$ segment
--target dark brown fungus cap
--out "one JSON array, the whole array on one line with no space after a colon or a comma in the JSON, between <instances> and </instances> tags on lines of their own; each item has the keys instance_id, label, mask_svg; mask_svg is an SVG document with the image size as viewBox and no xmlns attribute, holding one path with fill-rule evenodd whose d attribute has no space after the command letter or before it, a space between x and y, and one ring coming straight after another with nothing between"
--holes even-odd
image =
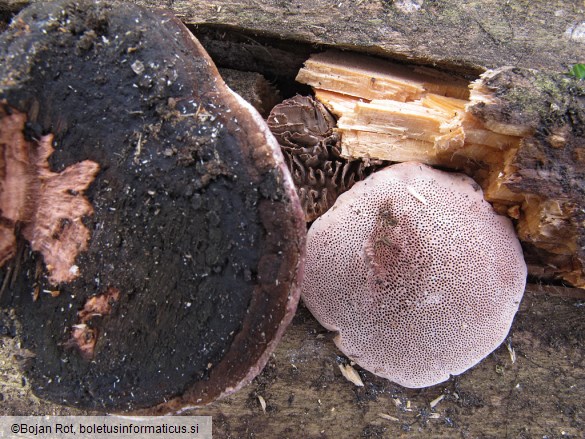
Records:
<instances>
[{"instance_id":1,"label":"dark brown fungus cap","mask_svg":"<svg viewBox=\"0 0 585 439\"><path fill-rule=\"evenodd\" d=\"M349 189L355 182L363 179L380 166L380 162L371 163L365 160L348 161L341 156L339 137L334 131L336 124L335 119L321 103L310 97L297 95L275 106L268 117L268 125L280 144L288 167L292 175L307 222L313 221L331 207L339 195Z\"/></svg>"},{"instance_id":2,"label":"dark brown fungus cap","mask_svg":"<svg viewBox=\"0 0 585 439\"><path fill-rule=\"evenodd\" d=\"M209 57L181 22L168 13L145 10L129 3L62 0L36 3L20 14L0 37L0 147L0 209L1 305L14 308L22 326L22 345L36 354L25 372L37 396L64 404L106 411L138 411L152 406L157 414L208 403L243 386L261 370L296 310L304 259L305 226L301 207L278 145L259 115L226 87Z\"/></svg>"}]
</instances>

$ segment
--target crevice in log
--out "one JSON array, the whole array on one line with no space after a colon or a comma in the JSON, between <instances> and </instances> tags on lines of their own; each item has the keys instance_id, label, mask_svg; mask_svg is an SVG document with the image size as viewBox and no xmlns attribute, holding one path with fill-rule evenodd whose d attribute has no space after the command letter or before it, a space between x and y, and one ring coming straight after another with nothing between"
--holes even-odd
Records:
<instances>
[{"instance_id":1,"label":"crevice in log","mask_svg":"<svg viewBox=\"0 0 585 439\"><path fill-rule=\"evenodd\" d=\"M275 84L282 94L284 99L291 97L298 93L302 95L309 94L311 88L295 80L299 71L310 55L335 48L342 48L346 54L364 56L364 52L358 48L311 44L303 41L296 41L270 36L261 35L241 28L212 24L203 25L187 25L198 39L212 58L218 67L227 68L243 71L251 71L259 73ZM373 51L369 57L371 59L391 62L424 68L431 67L436 71L449 75L458 75L470 80L477 77L482 72L476 68L444 64L438 66L434 63L421 61L406 60L400 56L392 57L387 54L382 55Z\"/></svg>"},{"instance_id":2,"label":"crevice in log","mask_svg":"<svg viewBox=\"0 0 585 439\"><path fill-rule=\"evenodd\" d=\"M303 63L315 48L308 44L304 43L265 37L224 26L200 25L189 27L219 68L225 68L248 72L255 72L261 74L279 90L283 98L288 98L297 94L307 94L311 91L309 87L294 80Z\"/></svg>"}]
</instances>

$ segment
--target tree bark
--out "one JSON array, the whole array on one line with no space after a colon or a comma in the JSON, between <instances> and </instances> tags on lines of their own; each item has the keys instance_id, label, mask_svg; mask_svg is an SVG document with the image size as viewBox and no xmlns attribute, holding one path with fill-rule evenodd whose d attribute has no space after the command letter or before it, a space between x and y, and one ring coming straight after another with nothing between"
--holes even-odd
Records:
<instances>
[{"instance_id":1,"label":"tree bark","mask_svg":"<svg viewBox=\"0 0 585 439\"><path fill-rule=\"evenodd\" d=\"M225 2L211 1L174 1L167 4L188 24L205 24L226 25L273 37L355 50L387 56L455 66L479 68L492 68L503 65L512 65L550 69L564 69L563 63L577 62L583 49L583 6L577 2L511 2L499 1L477 2L451 1L435 3L412 0L400 1L373 0L357 1L320 0L295 2L253 1L245 0ZM152 7L161 3L151 0L139 0L138 3Z\"/></svg>"},{"instance_id":2,"label":"tree bark","mask_svg":"<svg viewBox=\"0 0 585 439\"><path fill-rule=\"evenodd\" d=\"M130 0L143 6L169 8L186 23L197 26L227 28L248 34L370 53L388 57L460 68L477 70L508 65L562 71L572 64L581 61L585 39L585 12L582 2L557 0L547 2L514 0L493 0L481 2L458 0L435 2L419 0L359 0L355 1L325 0L276 1L268 0L168 0L163 2L152 0ZM0 11L15 11L36 0L0 0Z\"/></svg>"}]
</instances>

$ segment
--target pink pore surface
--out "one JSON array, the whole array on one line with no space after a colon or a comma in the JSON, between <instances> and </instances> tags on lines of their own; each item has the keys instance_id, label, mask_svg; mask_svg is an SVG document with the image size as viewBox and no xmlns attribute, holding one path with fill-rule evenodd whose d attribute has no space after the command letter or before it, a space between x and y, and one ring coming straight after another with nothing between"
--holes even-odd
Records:
<instances>
[{"instance_id":1,"label":"pink pore surface","mask_svg":"<svg viewBox=\"0 0 585 439\"><path fill-rule=\"evenodd\" d=\"M446 173L418 163L410 162L392 166L377 172L339 197L334 206L311 226L308 235L306 271L301 294L306 305L323 326L338 333L335 342L344 353L365 369L407 387L416 388L434 385L473 366L499 346L507 335L525 288L526 269L521 248L512 225L508 219L495 213L475 181L461 174Z\"/></svg>"}]
</instances>

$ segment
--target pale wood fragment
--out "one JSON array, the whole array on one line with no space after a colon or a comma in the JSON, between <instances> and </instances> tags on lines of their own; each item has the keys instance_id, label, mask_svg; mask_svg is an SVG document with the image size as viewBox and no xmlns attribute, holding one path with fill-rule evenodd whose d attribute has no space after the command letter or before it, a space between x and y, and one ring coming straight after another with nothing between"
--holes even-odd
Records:
<instances>
[{"instance_id":1,"label":"pale wood fragment","mask_svg":"<svg viewBox=\"0 0 585 439\"><path fill-rule=\"evenodd\" d=\"M423 94L429 92L457 98L466 98L469 94L466 81L452 77L448 79L440 72L425 68L402 65L353 53L347 53L335 51L328 51L313 55L299 72L297 81L322 89L370 100L377 99L390 99L403 102L419 99Z\"/></svg>"},{"instance_id":2,"label":"pale wood fragment","mask_svg":"<svg viewBox=\"0 0 585 439\"><path fill-rule=\"evenodd\" d=\"M378 413L378 416L381 418L389 421L398 422L400 421L400 419L385 413Z\"/></svg>"},{"instance_id":3,"label":"pale wood fragment","mask_svg":"<svg viewBox=\"0 0 585 439\"><path fill-rule=\"evenodd\" d=\"M436 156L432 143L419 140L402 140L392 135L370 132L355 130L343 130L342 155L348 157L353 157L374 158L383 156L385 160L397 162L412 160L420 161L427 164L436 165L440 164L440 160Z\"/></svg>"},{"instance_id":4,"label":"pale wood fragment","mask_svg":"<svg viewBox=\"0 0 585 439\"><path fill-rule=\"evenodd\" d=\"M339 364L339 368L344 378L346 378L346 379L354 384L359 387L363 387L365 385L364 384L360 376L356 370L350 365L345 365Z\"/></svg>"},{"instance_id":5,"label":"pale wood fragment","mask_svg":"<svg viewBox=\"0 0 585 439\"><path fill-rule=\"evenodd\" d=\"M529 245L526 250L539 265L548 267L546 271L579 287L585 288L585 160L582 127L585 111L581 96L585 93L585 85L564 76L510 68L487 72L478 79L466 85L458 76L449 77L440 72L433 74L431 70L404 66L363 56L342 54L332 51L315 55L306 62L296 79L314 87L317 98L338 117L337 130L341 137L341 154L349 159L368 158L399 162L413 160L464 172L476 179L497 211L516 220L516 229L521 240Z\"/></svg>"}]
</instances>

